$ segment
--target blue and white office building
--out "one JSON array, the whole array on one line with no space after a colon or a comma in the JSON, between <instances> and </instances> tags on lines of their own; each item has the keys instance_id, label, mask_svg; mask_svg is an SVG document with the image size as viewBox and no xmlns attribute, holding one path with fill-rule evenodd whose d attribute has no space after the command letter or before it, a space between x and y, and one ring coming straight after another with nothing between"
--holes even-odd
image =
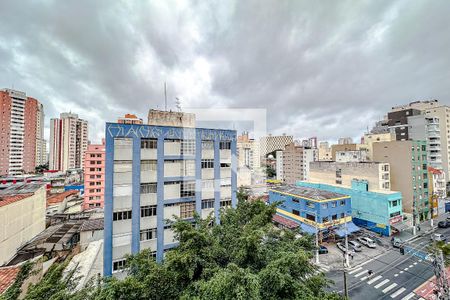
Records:
<instances>
[{"instance_id":1,"label":"blue and white office building","mask_svg":"<svg viewBox=\"0 0 450 300\"><path fill-rule=\"evenodd\" d=\"M106 277L123 267L126 254L134 254L149 247L159 262L163 259L164 251L177 245L170 223L174 215L187 220L192 220L195 211L204 218L211 213L219 223L220 207L236 205L237 166L236 151L236 130L226 130L148 125L107 123L106 128L105 194L104 263L103 270Z\"/></svg>"}]
</instances>

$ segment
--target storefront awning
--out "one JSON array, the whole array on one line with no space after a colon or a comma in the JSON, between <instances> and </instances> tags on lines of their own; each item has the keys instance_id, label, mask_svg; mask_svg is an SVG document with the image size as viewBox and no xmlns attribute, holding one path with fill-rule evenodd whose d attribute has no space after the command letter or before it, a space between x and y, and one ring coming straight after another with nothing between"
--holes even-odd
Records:
<instances>
[{"instance_id":1,"label":"storefront awning","mask_svg":"<svg viewBox=\"0 0 450 300\"><path fill-rule=\"evenodd\" d=\"M394 223L396 224L391 224L391 227L395 229L400 232L404 230L409 228L410 226L407 222L401 221L403 222Z\"/></svg>"},{"instance_id":2,"label":"storefront awning","mask_svg":"<svg viewBox=\"0 0 450 300\"><path fill-rule=\"evenodd\" d=\"M342 225L336 229L335 228L335 233L341 237L344 237L347 233L347 235L360 230L361 228L357 226L352 222L348 222L344 225Z\"/></svg>"},{"instance_id":3,"label":"storefront awning","mask_svg":"<svg viewBox=\"0 0 450 300\"><path fill-rule=\"evenodd\" d=\"M300 226L302 230L303 231L309 234L316 234L316 230L317 231L315 227L302 223L301 222Z\"/></svg>"},{"instance_id":4,"label":"storefront awning","mask_svg":"<svg viewBox=\"0 0 450 300\"><path fill-rule=\"evenodd\" d=\"M273 221L289 229L294 229L299 227L299 224L296 222L287 218L281 216L277 214L276 213L273 217Z\"/></svg>"}]
</instances>

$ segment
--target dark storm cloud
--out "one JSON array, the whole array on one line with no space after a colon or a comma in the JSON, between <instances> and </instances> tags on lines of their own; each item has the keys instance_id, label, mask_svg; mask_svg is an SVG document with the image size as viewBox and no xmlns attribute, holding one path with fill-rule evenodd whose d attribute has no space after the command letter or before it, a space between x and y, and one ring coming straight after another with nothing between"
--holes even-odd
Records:
<instances>
[{"instance_id":1,"label":"dark storm cloud","mask_svg":"<svg viewBox=\"0 0 450 300\"><path fill-rule=\"evenodd\" d=\"M167 81L169 88L169 101L172 107L176 96L181 97L184 107L268 108L268 129L274 133L286 133L301 137L316 135L322 139L335 139L340 136L358 136L392 106L419 99L437 98L446 103L450 103L450 62L448 55L450 49L449 18L450 3L445 1L203 1L21 1L10 1L0 3L0 86L20 89L44 102L47 117L56 117L61 111L72 110L90 122L91 139L99 142L105 121L115 120L121 114L132 112L145 119L149 107L163 106L163 82Z\"/></svg>"}]
</instances>

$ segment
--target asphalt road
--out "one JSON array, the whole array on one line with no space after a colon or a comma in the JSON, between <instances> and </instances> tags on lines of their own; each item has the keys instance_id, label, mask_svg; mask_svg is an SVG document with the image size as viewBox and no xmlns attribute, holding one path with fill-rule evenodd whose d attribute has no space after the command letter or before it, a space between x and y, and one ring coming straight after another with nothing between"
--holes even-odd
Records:
<instances>
[{"instance_id":1,"label":"asphalt road","mask_svg":"<svg viewBox=\"0 0 450 300\"><path fill-rule=\"evenodd\" d=\"M417 288L430 279L434 274L433 268L431 262L409 254L401 255L398 249L391 249L382 255L358 266L353 266L347 273L348 290L350 299L360 300L383 299L402 299L406 300L419 299L419 297L412 292ZM407 245L413 248L418 252L427 252L427 249L430 244L430 233L410 241ZM343 291L343 271L332 271L326 274L328 278L335 282L331 289L341 292ZM435 232L444 234L450 240L450 228L445 229L437 229ZM374 273L371 277L367 276L368 270L372 270Z\"/></svg>"}]
</instances>

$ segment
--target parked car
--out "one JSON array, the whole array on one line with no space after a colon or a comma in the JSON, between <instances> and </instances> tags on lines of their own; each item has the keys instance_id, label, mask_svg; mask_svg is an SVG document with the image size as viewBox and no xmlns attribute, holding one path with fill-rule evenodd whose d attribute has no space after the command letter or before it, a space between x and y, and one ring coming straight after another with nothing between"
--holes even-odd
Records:
<instances>
[{"instance_id":1,"label":"parked car","mask_svg":"<svg viewBox=\"0 0 450 300\"><path fill-rule=\"evenodd\" d=\"M439 233L435 233L431 235L430 238L433 241L446 241L446 237L443 235Z\"/></svg>"},{"instance_id":2,"label":"parked car","mask_svg":"<svg viewBox=\"0 0 450 300\"><path fill-rule=\"evenodd\" d=\"M450 221L446 220L444 221L442 221L438 222L438 227L441 228L446 228L450 227Z\"/></svg>"},{"instance_id":3,"label":"parked car","mask_svg":"<svg viewBox=\"0 0 450 300\"><path fill-rule=\"evenodd\" d=\"M367 237L359 237L357 240L362 244L370 248L376 248L376 243L371 239Z\"/></svg>"},{"instance_id":4,"label":"parked car","mask_svg":"<svg viewBox=\"0 0 450 300\"><path fill-rule=\"evenodd\" d=\"M327 254L328 252L328 251L327 247L326 247L322 245L320 245L319 250L319 254Z\"/></svg>"},{"instance_id":5,"label":"parked car","mask_svg":"<svg viewBox=\"0 0 450 300\"><path fill-rule=\"evenodd\" d=\"M339 242L340 243L336 243L336 245L338 248L340 250L345 253L346 252L345 249L345 245L343 243ZM353 255L355 254L355 250L354 250L350 247L350 243L349 242L348 254Z\"/></svg>"},{"instance_id":6,"label":"parked car","mask_svg":"<svg viewBox=\"0 0 450 300\"><path fill-rule=\"evenodd\" d=\"M396 248L400 248L403 244L403 241L399 238L392 238L391 241L392 246Z\"/></svg>"},{"instance_id":7,"label":"parked car","mask_svg":"<svg viewBox=\"0 0 450 300\"><path fill-rule=\"evenodd\" d=\"M362 250L361 244L357 243L359 242L353 241L348 241L348 243L349 247L353 249L356 252L361 252Z\"/></svg>"}]
</instances>

